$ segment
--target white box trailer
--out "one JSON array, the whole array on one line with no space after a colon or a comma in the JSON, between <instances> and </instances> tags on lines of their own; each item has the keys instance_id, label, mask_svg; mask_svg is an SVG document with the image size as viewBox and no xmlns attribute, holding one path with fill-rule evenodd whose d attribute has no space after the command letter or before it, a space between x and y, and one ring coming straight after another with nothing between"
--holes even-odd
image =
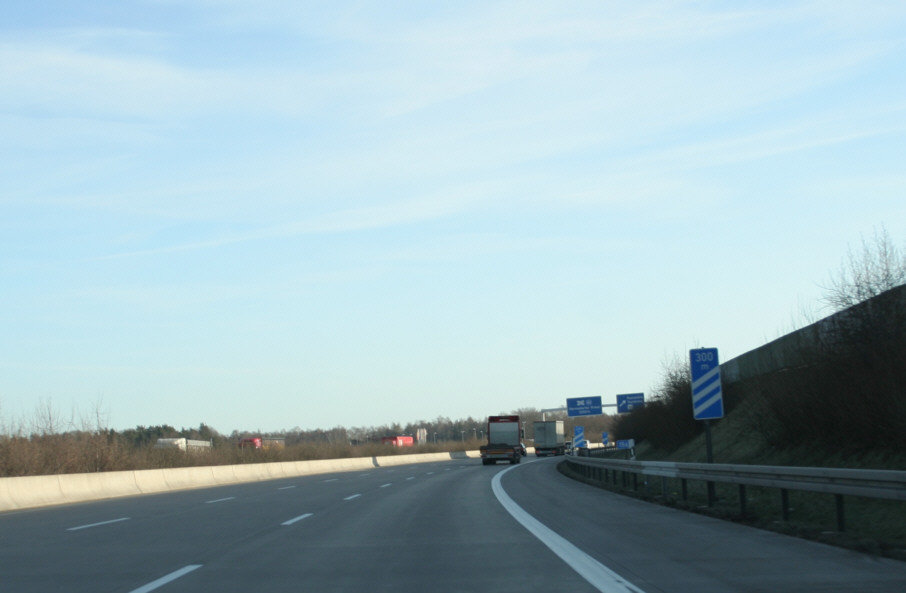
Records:
<instances>
[{"instance_id":1,"label":"white box trailer","mask_svg":"<svg viewBox=\"0 0 906 593\"><path fill-rule=\"evenodd\" d=\"M556 421L535 421L533 425L534 433L534 447L536 456L559 455L565 454L566 448L566 441L563 421L558 420Z\"/></svg>"}]
</instances>

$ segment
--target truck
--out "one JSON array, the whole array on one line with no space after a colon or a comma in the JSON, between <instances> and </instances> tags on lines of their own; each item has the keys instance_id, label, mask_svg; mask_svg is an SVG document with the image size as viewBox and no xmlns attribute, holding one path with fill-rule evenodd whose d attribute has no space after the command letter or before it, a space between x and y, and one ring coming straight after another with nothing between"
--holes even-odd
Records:
<instances>
[{"instance_id":1,"label":"truck","mask_svg":"<svg viewBox=\"0 0 906 593\"><path fill-rule=\"evenodd\" d=\"M399 447L410 447L414 446L414 438L411 436L386 436L381 438L381 444L388 444Z\"/></svg>"},{"instance_id":2,"label":"truck","mask_svg":"<svg viewBox=\"0 0 906 593\"><path fill-rule=\"evenodd\" d=\"M564 455L567 447L566 442L563 421L558 420L556 421L535 421L533 425L534 435L534 447L536 456L559 455Z\"/></svg>"},{"instance_id":3,"label":"truck","mask_svg":"<svg viewBox=\"0 0 906 593\"><path fill-rule=\"evenodd\" d=\"M155 449L176 449L188 453L208 451L212 448L212 441L205 441L188 439L183 436L178 438L158 438L154 446Z\"/></svg>"},{"instance_id":4,"label":"truck","mask_svg":"<svg viewBox=\"0 0 906 593\"><path fill-rule=\"evenodd\" d=\"M238 447L242 449L254 449L258 450L279 449L285 448L285 439L282 437L266 437L244 437L239 439L238 443Z\"/></svg>"},{"instance_id":5,"label":"truck","mask_svg":"<svg viewBox=\"0 0 906 593\"><path fill-rule=\"evenodd\" d=\"M520 463L522 446L521 439L522 433L518 414L508 416L489 416L487 426L487 444L480 446L480 455L483 465L496 464L497 461L507 461L511 464Z\"/></svg>"}]
</instances>

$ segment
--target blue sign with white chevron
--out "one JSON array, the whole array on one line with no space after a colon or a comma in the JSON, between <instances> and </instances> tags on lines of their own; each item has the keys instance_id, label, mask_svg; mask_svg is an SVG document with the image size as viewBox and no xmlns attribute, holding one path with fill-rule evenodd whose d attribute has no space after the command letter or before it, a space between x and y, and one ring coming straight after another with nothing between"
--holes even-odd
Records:
<instances>
[{"instance_id":1,"label":"blue sign with white chevron","mask_svg":"<svg viewBox=\"0 0 906 593\"><path fill-rule=\"evenodd\" d=\"M694 419L699 420L719 419L724 416L722 397L722 389L717 348L690 349L690 365L692 385L692 396Z\"/></svg>"},{"instance_id":2,"label":"blue sign with white chevron","mask_svg":"<svg viewBox=\"0 0 906 593\"><path fill-rule=\"evenodd\" d=\"M584 426L574 426L574 433L573 446L576 448L580 448L587 447L587 442L584 436Z\"/></svg>"}]
</instances>

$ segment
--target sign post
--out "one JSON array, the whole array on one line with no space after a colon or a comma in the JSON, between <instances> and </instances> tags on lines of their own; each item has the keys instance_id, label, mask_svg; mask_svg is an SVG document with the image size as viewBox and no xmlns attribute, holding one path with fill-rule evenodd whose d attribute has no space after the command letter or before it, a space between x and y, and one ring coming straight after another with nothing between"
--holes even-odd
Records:
<instances>
[{"instance_id":1,"label":"sign post","mask_svg":"<svg viewBox=\"0 0 906 593\"><path fill-rule=\"evenodd\" d=\"M695 420L703 420L705 424L706 452L706 459L708 463L713 463L713 451L710 420L723 418L724 413L719 361L717 348L690 349L690 363L693 411ZM708 482L708 505L712 507L715 499L715 491L714 482Z\"/></svg>"}]
</instances>

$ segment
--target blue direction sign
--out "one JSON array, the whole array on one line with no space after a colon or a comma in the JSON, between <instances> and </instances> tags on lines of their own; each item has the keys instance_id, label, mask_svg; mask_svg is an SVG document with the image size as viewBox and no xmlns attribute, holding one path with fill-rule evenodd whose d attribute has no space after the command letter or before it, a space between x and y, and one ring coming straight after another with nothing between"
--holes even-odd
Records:
<instances>
[{"instance_id":1,"label":"blue direction sign","mask_svg":"<svg viewBox=\"0 0 906 593\"><path fill-rule=\"evenodd\" d=\"M722 398L722 389L717 348L690 349L690 365L692 384L693 413L696 420L706 420L722 418L724 414Z\"/></svg>"},{"instance_id":2,"label":"blue direction sign","mask_svg":"<svg viewBox=\"0 0 906 593\"><path fill-rule=\"evenodd\" d=\"M617 403L617 413L627 413L631 411L636 407L640 407L644 405L644 393L635 393L631 394L616 395Z\"/></svg>"},{"instance_id":3,"label":"blue direction sign","mask_svg":"<svg viewBox=\"0 0 906 593\"><path fill-rule=\"evenodd\" d=\"M587 447L587 442L584 436L584 426L574 426L574 433L573 446L576 448L580 448Z\"/></svg>"},{"instance_id":4,"label":"blue direction sign","mask_svg":"<svg viewBox=\"0 0 906 593\"><path fill-rule=\"evenodd\" d=\"M605 446L609 445L609 436L608 432L602 432L602 442Z\"/></svg>"},{"instance_id":5,"label":"blue direction sign","mask_svg":"<svg viewBox=\"0 0 906 593\"><path fill-rule=\"evenodd\" d=\"M627 440L617 440L616 445L618 449L633 449L635 444L634 439L629 439Z\"/></svg>"},{"instance_id":6,"label":"blue direction sign","mask_svg":"<svg viewBox=\"0 0 906 593\"><path fill-rule=\"evenodd\" d=\"M577 416L602 415L602 400L601 396L592 396L581 398L567 398L567 411L569 417Z\"/></svg>"}]
</instances>

